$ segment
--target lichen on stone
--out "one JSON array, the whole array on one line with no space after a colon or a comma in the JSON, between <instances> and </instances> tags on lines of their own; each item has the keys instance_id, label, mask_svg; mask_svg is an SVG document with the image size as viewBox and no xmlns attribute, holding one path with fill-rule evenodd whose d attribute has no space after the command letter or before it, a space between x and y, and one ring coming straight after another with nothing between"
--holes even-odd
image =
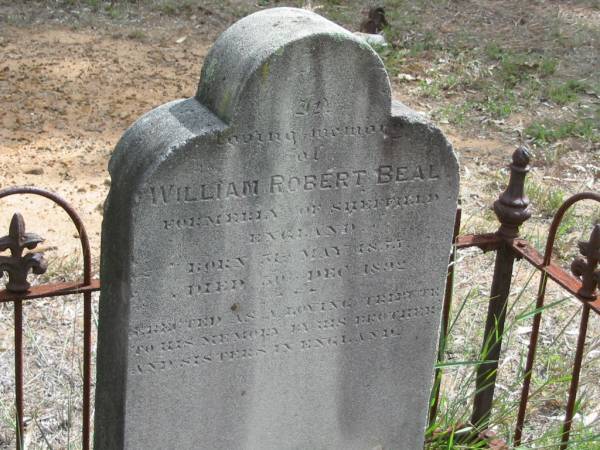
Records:
<instances>
[{"instance_id":1,"label":"lichen on stone","mask_svg":"<svg viewBox=\"0 0 600 450\"><path fill-rule=\"evenodd\" d=\"M261 76L262 82L266 82L269 76L270 70L270 66L268 61L267 61L263 63L261 67Z\"/></svg>"}]
</instances>

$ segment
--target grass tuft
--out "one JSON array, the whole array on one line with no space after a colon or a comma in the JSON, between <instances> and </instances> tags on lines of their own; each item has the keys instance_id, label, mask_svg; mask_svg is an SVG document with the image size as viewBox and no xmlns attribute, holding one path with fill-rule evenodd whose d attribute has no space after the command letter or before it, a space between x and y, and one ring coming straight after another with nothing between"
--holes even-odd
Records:
<instances>
[{"instance_id":1,"label":"grass tuft","mask_svg":"<svg viewBox=\"0 0 600 450\"><path fill-rule=\"evenodd\" d=\"M578 80L568 80L567 82L556 84L551 84L547 89L546 96L551 100L559 105L563 105L575 101L581 93L585 93L589 88L587 84Z\"/></svg>"},{"instance_id":2,"label":"grass tuft","mask_svg":"<svg viewBox=\"0 0 600 450\"><path fill-rule=\"evenodd\" d=\"M552 217L556 212L565 199L564 192L560 189L549 189L545 186L536 182L532 179L528 177L525 187L526 194L529 198L533 209L536 213L547 219Z\"/></svg>"},{"instance_id":3,"label":"grass tuft","mask_svg":"<svg viewBox=\"0 0 600 450\"><path fill-rule=\"evenodd\" d=\"M574 120L569 120L561 122L547 120L538 122L531 123L524 131L525 135L532 139L535 144L545 144L552 143L572 137L579 138L595 143L600 141L600 125L597 120L589 118L582 118Z\"/></svg>"}]
</instances>

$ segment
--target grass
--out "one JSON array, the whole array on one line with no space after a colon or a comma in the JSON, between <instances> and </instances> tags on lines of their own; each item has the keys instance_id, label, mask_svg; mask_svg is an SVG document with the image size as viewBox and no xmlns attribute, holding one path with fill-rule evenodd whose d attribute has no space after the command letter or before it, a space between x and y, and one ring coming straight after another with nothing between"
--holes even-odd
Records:
<instances>
[{"instance_id":1,"label":"grass","mask_svg":"<svg viewBox=\"0 0 600 450\"><path fill-rule=\"evenodd\" d=\"M528 10L514 17L514 11L502 9L512 30L508 32L492 19L489 23L478 19L480 13L488 18L497 12L484 1L479 7L427 0L390 0L385 2L386 14L390 26L384 32L390 46L378 50L392 78L402 73L408 73L419 79L412 90L410 84L404 84L416 100L431 103L432 115L464 130L511 133L515 125L510 121L525 114L525 133L537 145L556 142L566 138L574 139L580 148L588 150L600 140L593 122L599 118L586 114L585 107L594 102L594 96L600 92L600 81L598 68L578 64L581 54L593 55L598 52L599 30L587 24L567 22L543 2L531 6L531 18ZM135 4L138 8L147 8L169 17L188 17L200 4L206 8L233 12L235 16L245 15L259 8L279 6L303 6L309 3L301 0L289 1L261 0L250 5L229 1L222 4L192 0L151 0L132 2L122 1L110 6L96 0L63 0L67 4L83 4L102 9L112 18L124 16L124 6ZM351 29L356 29L363 17L364 1L315 0L310 3L317 12ZM567 105L571 108L573 113L556 109ZM133 30L131 39L144 39ZM523 26L523 38L517 25ZM495 33L489 32L498 26Z\"/></svg>"},{"instance_id":2,"label":"grass","mask_svg":"<svg viewBox=\"0 0 600 450\"><path fill-rule=\"evenodd\" d=\"M99 10L101 6L101 0L85 0L85 2L92 10L93 11L99 11ZM75 2L76 1L72 1L71 4L74 4Z\"/></svg>"},{"instance_id":3,"label":"grass","mask_svg":"<svg viewBox=\"0 0 600 450\"><path fill-rule=\"evenodd\" d=\"M434 53L440 56L439 60L453 60L452 64L447 64L435 71L436 77L422 79L418 85L418 92L422 98L440 101L447 104L440 107L440 111L448 110L456 101L455 97L458 92L467 90L472 93L467 95L468 106L462 108L460 119L449 120L451 124L470 125L477 118L485 117L490 121L505 120L514 113L528 108L531 103L538 102L541 92L545 90L548 96L558 101L562 100L561 96L568 96L569 101L576 99L579 94L583 92L583 86L573 82L563 84L550 84L546 79L556 72L558 61L554 58L537 54L515 53L491 44L483 49L465 50L458 48L446 48L444 52L430 34L425 34L422 41L410 43L408 47L387 48L379 52L393 76L402 73L402 65L410 65L412 59L426 58L436 59L430 55L423 55L423 53Z\"/></svg>"},{"instance_id":4,"label":"grass","mask_svg":"<svg viewBox=\"0 0 600 450\"><path fill-rule=\"evenodd\" d=\"M528 116L525 133L537 144L553 142L566 138L575 139L580 147L587 149L598 142L597 117L590 117L585 108L594 103L592 92L598 94L599 79L597 70L574 66L575 52L581 45L598 46L593 36L598 36L599 31L567 26L557 17L545 17L547 26L533 38L519 41L516 36L484 37L477 35L482 31L479 24L471 23L472 27L455 22L450 26L437 22L435 15L444 13L452 5L422 1L402 2L396 1L387 6L390 28L384 32L390 46L379 53L393 77L401 73L407 73L419 80L410 92L416 94L417 99L432 104L432 116L466 130L480 129L507 132L515 126L509 122L517 114ZM456 5L455 14L462 15L461 7ZM569 104L570 110L555 110ZM589 48L592 53L600 50ZM344 16L338 10L337 17ZM531 117L540 114L541 119Z\"/></svg>"},{"instance_id":5,"label":"grass","mask_svg":"<svg viewBox=\"0 0 600 450\"><path fill-rule=\"evenodd\" d=\"M444 122L444 121L452 125L459 127L466 125L469 117L469 113L473 111L475 103L467 101L465 103L456 105L450 104L436 110L433 114L434 119Z\"/></svg>"},{"instance_id":6,"label":"grass","mask_svg":"<svg viewBox=\"0 0 600 450\"><path fill-rule=\"evenodd\" d=\"M517 102L515 93L508 89L495 90L493 89L486 93L485 99L481 104L481 110L485 112L493 119L506 119L517 109Z\"/></svg>"},{"instance_id":7,"label":"grass","mask_svg":"<svg viewBox=\"0 0 600 450\"><path fill-rule=\"evenodd\" d=\"M120 19L124 16L125 12L125 10L121 5L117 4L111 4L106 7L106 11L108 15L111 19L116 20Z\"/></svg>"},{"instance_id":8,"label":"grass","mask_svg":"<svg viewBox=\"0 0 600 450\"><path fill-rule=\"evenodd\" d=\"M402 70L402 64L406 57L407 51L405 51L394 49L388 46L389 47L376 47L375 49L379 54L381 58L385 61L386 67L391 77L396 77Z\"/></svg>"},{"instance_id":9,"label":"grass","mask_svg":"<svg viewBox=\"0 0 600 450\"><path fill-rule=\"evenodd\" d=\"M556 83L550 84L547 88L547 97L552 101L560 105L564 105L578 99L579 95L589 90L591 88L585 83L578 80L569 80L562 83Z\"/></svg>"},{"instance_id":10,"label":"grass","mask_svg":"<svg viewBox=\"0 0 600 450\"><path fill-rule=\"evenodd\" d=\"M81 258L78 254L72 256L50 257L52 260L52 264L48 264L48 268L44 274L39 275L34 278L36 284L46 283L53 281L67 282L82 279L83 267Z\"/></svg>"},{"instance_id":11,"label":"grass","mask_svg":"<svg viewBox=\"0 0 600 450\"><path fill-rule=\"evenodd\" d=\"M143 40L147 37L146 33L142 30L136 29L130 31L127 35L128 38L134 40Z\"/></svg>"},{"instance_id":12,"label":"grass","mask_svg":"<svg viewBox=\"0 0 600 450\"><path fill-rule=\"evenodd\" d=\"M25 407L26 427L25 440L31 443L26 447L31 450L59 448L76 449L81 448L81 403L82 381L81 367L82 351L81 347L82 341L81 323L82 305L81 296L73 296L60 299L42 299L24 304L24 337ZM9 448L14 448L15 443L14 396L14 381L12 371L12 351L4 351L0 365L2 369L0 396L0 441ZM5 329L12 326L12 308L10 304L0 306L0 337L12 335ZM0 346L12 348L0 338ZM61 276L68 277L68 273Z\"/></svg>"},{"instance_id":13,"label":"grass","mask_svg":"<svg viewBox=\"0 0 600 450\"><path fill-rule=\"evenodd\" d=\"M556 448L561 438L562 426L559 419L565 412L566 394L570 384L575 342L581 308L572 297L559 298L561 292L549 286L545 308L536 311L534 303L536 286L534 272L525 275L521 264L516 266L514 280L519 280L511 297L503 339L503 346L491 426L511 447L520 390L524 375L526 349L525 345L530 335L531 321L536 312L543 311L541 331L526 423L524 444L519 449L542 448ZM471 445L460 439L459 431L475 439L479 431L467 428L475 387L474 368L485 359L473 341L482 343L482 335L477 331L482 329L487 293L484 286L489 286L489 279L479 282L483 289L473 289L477 274L471 273L471 277L455 286L454 291L460 302L453 311L448 339L442 340L446 359L453 362L442 365L446 378L442 383L442 393L438 414L428 432L430 443L428 449L478 448L481 443ZM597 399L600 393L596 390L593 375L598 368L599 356L591 357L600 347L596 317L591 317L591 325L595 331L589 334L585 357L569 449L595 449L600 447L600 435L597 430L598 420L591 427L584 425L585 418L594 418L597 411ZM596 223L600 215L598 207L577 212L573 208L567 211L558 229L554 255L567 266L577 252L575 237L587 240L591 224ZM565 191L560 188L549 188L530 176L526 185L526 192L533 206L535 216L548 221L567 197ZM473 269L473 264L467 264L467 257L459 258L459 264ZM541 251L545 243L545 235L539 239L538 247ZM492 262L487 258L480 266L489 267Z\"/></svg>"},{"instance_id":14,"label":"grass","mask_svg":"<svg viewBox=\"0 0 600 450\"><path fill-rule=\"evenodd\" d=\"M560 441L562 426L554 420L544 421L544 416L564 414L565 402L564 392L568 389L572 367L573 347L576 335L571 332L576 329L580 308L572 298L555 298L549 293L545 307L536 310L534 302L537 276L525 266L516 265L515 276L522 281L512 294L507 308L507 319L502 336L504 348L499 369L495 400L490 423L498 436L506 440L510 448L520 393L520 387L523 382L526 350L525 344L529 338L531 322L536 313L543 313L539 345L534 370L524 437L522 448L554 448ZM443 367L444 374L440 404L436 418L428 430L428 449L482 448L483 442L476 439L480 431L469 427L468 423L475 387L475 368L486 359L478 355L480 350L477 344L464 345L482 342L482 337L475 330L481 330L485 316L486 292L475 290L471 287L463 291L470 283L461 282L455 288L455 295L461 291L465 294L455 306L451 317L448 338L442 341L446 354ZM600 443L600 435L583 426L577 415L573 427L571 448L597 448ZM594 396L587 395L590 384L595 382L589 377L594 370L588 365L582 374L582 386L579 391L577 411L594 410ZM587 346L589 350L597 342L597 338Z\"/></svg>"},{"instance_id":15,"label":"grass","mask_svg":"<svg viewBox=\"0 0 600 450\"><path fill-rule=\"evenodd\" d=\"M496 63L494 69L497 78L508 87L515 87L520 83L528 78L533 76L542 77L548 77L556 72L558 62L555 58L549 57L536 53L527 53L515 52L509 49L498 46L495 42L485 46L485 55L492 61Z\"/></svg>"},{"instance_id":16,"label":"grass","mask_svg":"<svg viewBox=\"0 0 600 450\"><path fill-rule=\"evenodd\" d=\"M543 218L548 219L554 216L556 212L565 199L564 192L559 188L548 188L535 181L531 177L527 179L525 189L526 194L529 198L534 212L538 214Z\"/></svg>"},{"instance_id":17,"label":"grass","mask_svg":"<svg viewBox=\"0 0 600 450\"><path fill-rule=\"evenodd\" d=\"M419 82L419 86L422 96L426 98L440 98L443 90L442 84L436 81L426 80L422 80Z\"/></svg>"},{"instance_id":18,"label":"grass","mask_svg":"<svg viewBox=\"0 0 600 450\"><path fill-rule=\"evenodd\" d=\"M160 0L154 7L155 10L165 15L170 16L177 16L183 14L187 14L191 13L195 6L195 2L192 0Z\"/></svg>"},{"instance_id":19,"label":"grass","mask_svg":"<svg viewBox=\"0 0 600 450\"><path fill-rule=\"evenodd\" d=\"M549 120L539 121L535 121L525 128L524 132L526 136L530 138L532 142L538 145L553 143L569 138L578 138L589 142L596 143L600 142L600 123L594 118L580 118L575 120L557 121Z\"/></svg>"}]
</instances>

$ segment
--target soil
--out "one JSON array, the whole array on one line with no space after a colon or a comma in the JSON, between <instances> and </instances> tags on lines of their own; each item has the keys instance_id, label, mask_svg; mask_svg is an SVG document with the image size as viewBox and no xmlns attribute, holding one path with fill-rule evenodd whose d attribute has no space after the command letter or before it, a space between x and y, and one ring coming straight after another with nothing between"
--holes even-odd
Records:
<instances>
[{"instance_id":1,"label":"soil","mask_svg":"<svg viewBox=\"0 0 600 450\"><path fill-rule=\"evenodd\" d=\"M0 52L4 55L0 64L0 103L4 106L0 112L0 186L33 185L53 191L71 203L81 216L88 230L94 255L98 256L102 206L110 185L107 163L112 150L125 129L143 113L170 100L194 95L202 61L214 37L200 32L190 25L148 28L142 39L127 38L127 29L116 27L74 30L65 24L49 24L45 25L7 26L0 30ZM5 200L0 213L0 223L6 230L13 211L23 211L28 230L42 234L47 240L46 250L55 251L56 256L74 255L79 245L77 232L66 216L52 212L50 203L41 197L27 196L27 202L15 197ZM185 36L185 42L176 43Z\"/></svg>"}]
</instances>

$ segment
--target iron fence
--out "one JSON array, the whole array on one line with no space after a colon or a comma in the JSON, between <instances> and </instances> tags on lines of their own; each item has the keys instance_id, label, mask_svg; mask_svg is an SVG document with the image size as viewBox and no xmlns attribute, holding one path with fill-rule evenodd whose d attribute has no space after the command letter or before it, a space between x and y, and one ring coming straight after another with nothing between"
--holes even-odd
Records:
<instances>
[{"instance_id":1,"label":"iron fence","mask_svg":"<svg viewBox=\"0 0 600 450\"><path fill-rule=\"evenodd\" d=\"M513 447L520 447L527 408L548 279L553 281L583 304L567 402L561 435L561 450L567 448L574 414L590 311L600 314L600 299L596 289L600 281L600 273L597 269L600 258L600 225L595 225L588 242L579 242L580 256L573 261L569 273L552 259L557 232L566 212L576 203L586 200L600 202L600 195L592 192L579 193L566 200L559 208L550 225L544 253L540 254L528 241L519 237L519 227L531 216L529 201L525 193L525 177L529 170L529 156L527 148L521 147L514 152L509 185L494 204L494 210L501 225L496 233L473 235L459 235L461 212L459 208L456 217L454 240L454 249L451 256L442 313L441 336L440 342L444 342L447 336L452 298L452 283L454 276L454 262L457 250L478 246L483 252L496 251L494 271L482 344L478 360L475 392L470 423L477 431L487 429L493 401L513 271L513 264L516 259L523 259L541 274L533 317L522 388L513 439ZM442 371L437 368L430 412L430 425L435 419L438 407ZM444 352L443 345L439 345L438 362L443 360Z\"/></svg>"},{"instance_id":2,"label":"iron fence","mask_svg":"<svg viewBox=\"0 0 600 450\"><path fill-rule=\"evenodd\" d=\"M0 276L5 272L8 276L5 290L0 291L0 303L11 302L14 308L15 386L16 436L16 450L23 450L24 424L23 361L23 303L28 300L35 300L77 294L81 294L84 302L83 321L83 389L82 422L82 446L84 450L89 450L90 446L91 336L91 293L100 289L100 281L92 278L91 254L88 236L83 223L76 211L70 204L59 196L46 190L33 187L12 187L0 190L0 199L11 195L30 194L45 197L63 209L68 215L76 228L80 241L83 260L82 281L65 283L50 283L31 287L27 281L27 275L30 270L40 274L46 271L46 263L41 254L30 252L23 256L24 249L33 250L43 239L38 235L25 232L25 224L23 218L19 213L15 213L12 218L8 235L0 239L0 251L10 250L11 256L0 256Z\"/></svg>"}]
</instances>

